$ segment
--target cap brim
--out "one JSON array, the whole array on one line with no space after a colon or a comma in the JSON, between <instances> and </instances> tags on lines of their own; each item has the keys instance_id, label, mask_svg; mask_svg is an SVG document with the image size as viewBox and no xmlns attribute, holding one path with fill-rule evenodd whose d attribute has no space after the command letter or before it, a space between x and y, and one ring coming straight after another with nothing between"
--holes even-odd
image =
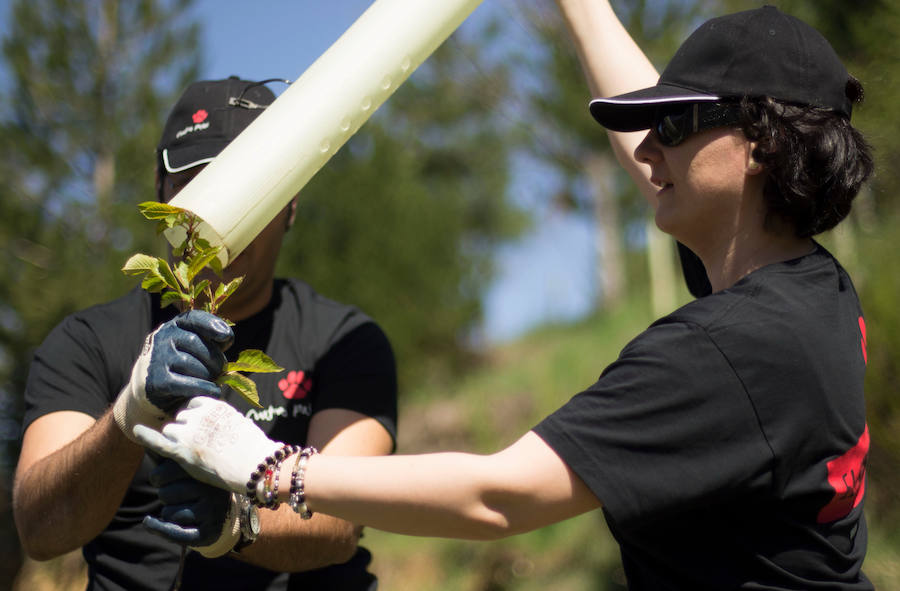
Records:
<instances>
[{"instance_id":1,"label":"cap brim","mask_svg":"<svg viewBox=\"0 0 900 591\"><path fill-rule=\"evenodd\" d=\"M163 149L161 153L162 164L167 173L177 173L211 161L230 143L225 140L216 140L214 141L206 141L184 146Z\"/></svg>"},{"instance_id":2,"label":"cap brim","mask_svg":"<svg viewBox=\"0 0 900 591\"><path fill-rule=\"evenodd\" d=\"M664 84L612 97L593 99L588 106L594 119L604 127L613 131L628 132L649 129L652 125L655 112L659 106L669 104L701 102L720 100L721 97L684 88Z\"/></svg>"}]
</instances>

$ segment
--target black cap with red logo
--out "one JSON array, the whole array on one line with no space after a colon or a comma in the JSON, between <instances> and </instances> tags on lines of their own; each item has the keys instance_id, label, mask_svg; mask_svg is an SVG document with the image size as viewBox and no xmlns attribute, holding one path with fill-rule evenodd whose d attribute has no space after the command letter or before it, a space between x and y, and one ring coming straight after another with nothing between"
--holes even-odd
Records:
<instances>
[{"instance_id":1,"label":"black cap with red logo","mask_svg":"<svg viewBox=\"0 0 900 591\"><path fill-rule=\"evenodd\" d=\"M723 99L767 96L784 102L828 109L845 118L850 118L853 103L847 93L850 76L832 47L822 35L808 24L771 6L721 16L705 22L682 44L654 86L614 97L593 99L589 110L601 125L615 131L636 131L651 128L658 106L681 103L714 102Z\"/></svg>"},{"instance_id":2,"label":"black cap with red logo","mask_svg":"<svg viewBox=\"0 0 900 591\"><path fill-rule=\"evenodd\" d=\"M198 81L187 87L173 108L166 122L157 151L159 168L169 173L176 173L211 161L275 100L275 94L261 82L250 82L233 76L227 79L211 81Z\"/></svg>"}]
</instances>

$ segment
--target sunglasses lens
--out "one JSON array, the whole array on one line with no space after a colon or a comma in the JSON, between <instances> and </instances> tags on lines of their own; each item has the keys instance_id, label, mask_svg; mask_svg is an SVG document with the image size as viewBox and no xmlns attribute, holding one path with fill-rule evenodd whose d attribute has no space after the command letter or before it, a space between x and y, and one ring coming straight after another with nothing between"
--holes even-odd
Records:
<instances>
[{"instance_id":1,"label":"sunglasses lens","mask_svg":"<svg viewBox=\"0 0 900 591\"><path fill-rule=\"evenodd\" d=\"M656 126L656 132L661 142L665 145L670 146L674 146L682 142L684 138L684 133L681 125L677 123L683 122L683 118L678 118L671 115L666 115L660 119Z\"/></svg>"},{"instance_id":2,"label":"sunglasses lens","mask_svg":"<svg viewBox=\"0 0 900 591\"><path fill-rule=\"evenodd\" d=\"M674 146L679 144L686 139L687 134L685 130L686 124L688 118L686 109L673 112L672 111L660 113L654 128L660 142L667 146Z\"/></svg>"}]
</instances>

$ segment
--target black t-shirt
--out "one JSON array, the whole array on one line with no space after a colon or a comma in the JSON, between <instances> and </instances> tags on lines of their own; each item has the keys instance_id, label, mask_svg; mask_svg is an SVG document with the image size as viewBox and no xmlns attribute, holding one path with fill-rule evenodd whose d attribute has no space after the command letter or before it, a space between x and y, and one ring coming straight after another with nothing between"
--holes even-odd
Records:
<instances>
[{"instance_id":1,"label":"black t-shirt","mask_svg":"<svg viewBox=\"0 0 900 591\"><path fill-rule=\"evenodd\" d=\"M271 304L254 317L235 324L235 343L225 354L232 360L242 349L262 349L286 370L271 374L250 374L258 387L262 409L253 408L232 390L224 397L274 439L288 443L305 444L310 416L326 408L350 409L377 419L395 439L397 382L394 357L386 336L372 320L355 308L323 298L300 280L277 280ZM159 297L137 288L121 298L69 316L54 329L35 353L25 393L26 409L23 429L41 415L60 410L80 411L98 418L106 412L127 380L147 333L176 314L174 307L159 309ZM181 547L147 532L141 523L146 514L158 514L161 505L148 478L158 459L147 453L120 507L107 529L84 547L83 552L89 567L89 590L167 590L175 577ZM188 553L182 589L337 589L358 590L372 587L375 579L366 569L371 557L366 549L360 547L354 557L345 564L289 575L255 567L231 558L206 559L196 553Z\"/></svg>"},{"instance_id":2,"label":"black t-shirt","mask_svg":"<svg viewBox=\"0 0 900 591\"><path fill-rule=\"evenodd\" d=\"M865 326L858 299L849 277L828 252L820 246L812 255L758 269L727 290L696 300L655 323L626 346L596 382L534 428L591 489L603 505L608 525L619 543L630 590L869 590L873 588L861 571L867 540L863 503L868 434L865 419L863 381L866 358Z\"/></svg>"}]
</instances>

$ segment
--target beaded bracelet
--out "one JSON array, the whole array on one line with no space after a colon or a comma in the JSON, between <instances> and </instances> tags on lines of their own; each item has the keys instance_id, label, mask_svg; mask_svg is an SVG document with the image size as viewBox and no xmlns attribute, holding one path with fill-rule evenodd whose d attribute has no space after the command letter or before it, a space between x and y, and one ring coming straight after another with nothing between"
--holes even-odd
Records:
<instances>
[{"instance_id":1,"label":"beaded bracelet","mask_svg":"<svg viewBox=\"0 0 900 591\"><path fill-rule=\"evenodd\" d=\"M311 456L317 454L318 450L314 447L305 447L298 455L291 476L291 484L290 489L289 504L292 510L300 515L302 519L307 520L311 518L313 514L306 504L305 500L304 481L304 474L307 462Z\"/></svg>"},{"instance_id":2,"label":"beaded bracelet","mask_svg":"<svg viewBox=\"0 0 900 591\"><path fill-rule=\"evenodd\" d=\"M270 508L277 505L277 476L282 460L299 451L299 446L289 444L285 444L263 460L251 474L246 485L247 491L246 496L258 507L262 508L266 507ZM274 471L276 489L272 490L268 484L268 474ZM258 490L262 484L262 491Z\"/></svg>"}]
</instances>

